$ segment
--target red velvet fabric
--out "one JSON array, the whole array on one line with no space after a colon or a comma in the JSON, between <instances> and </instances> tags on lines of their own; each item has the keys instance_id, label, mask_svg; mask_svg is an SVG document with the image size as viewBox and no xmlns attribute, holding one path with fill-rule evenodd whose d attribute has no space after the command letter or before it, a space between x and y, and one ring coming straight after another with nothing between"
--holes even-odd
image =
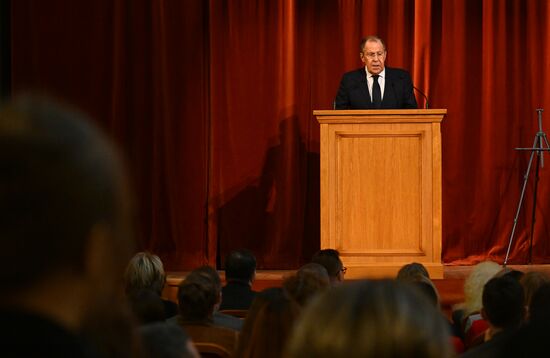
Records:
<instances>
[{"instance_id":1,"label":"red velvet fabric","mask_svg":"<svg viewBox=\"0 0 550 358\"><path fill-rule=\"evenodd\" d=\"M376 33L386 40L388 51L387 65L409 69L417 86L429 95L431 108L448 108L448 115L443 124L443 261L450 263L472 263L488 257L503 260L529 155L513 148L531 146L537 129L535 108L550 108L550 6L546 1L494 0L402 0L296 1L225 0L147 1L117 0L70 1L66 0L18 0L12 2L12 80L14 92L37 88L63 97L93 114L121 146L127 156L137 194L139 245L160 255L169 270L186 270L205 263L220 264L224 255L233 248L248 247L257 254L260 268L295 268L308 259L319 246L319 127L312 115L313 109L330 109L342 73L360 67L358 44L363 35ZM550 238L548 226L550 179L546 167L541 170L532 260L537 263L550 262ZM526 263L533 187L530 182L512 250L510 263Z\"/></svg>"}]
</instances>

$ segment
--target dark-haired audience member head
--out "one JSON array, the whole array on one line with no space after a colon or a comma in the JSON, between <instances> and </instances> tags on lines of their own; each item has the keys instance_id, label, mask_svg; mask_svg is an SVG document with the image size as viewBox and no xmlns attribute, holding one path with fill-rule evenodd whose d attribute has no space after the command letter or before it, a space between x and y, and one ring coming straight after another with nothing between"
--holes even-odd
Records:
<instances>
[{"instance_id":1,"label":"dark-haired audience member head","mask_svg":"<svg viewBox=\"0 0 550 358\"><path fill-rule=\"evenodd\" d=\"M354 282L328 290L306 307L292 334L286 356L293 358L302 357L316 357L320 358L337 357L449 357L451 353L448 325L438 310L410 285L390 280Z\"/></svg>"},{"instance_id":2,"label":"dark-haired audience member head","mask_svg":"<svg viewBox=\"0 0 550 358\"><path fill-rule=\"evenodd\" d=\"M396 279L400 281L407 282L413 282L419 279L419 277L424 277L430 279L429 274L425 266L420 263L415 262L402 266L398 272Z\"/></svg>"},{"instance_id":3,"label":"dark-haired audience member head","mask_svg":"<svg viewBox=\"0 0 550 358\"><path fill-rule=\"evenodd\" d=\"M535 271L531 271L524 274L520 281L524 291L524 304L527 310L526 314L528 319L530 315L530 308L532 298L536 291L542 286L546 284L550 283L550 278L544 273Z\"/></svg>"},{"instance_id":4,"label":"dark-haired audience member head","mask_svg":"<svg viewBox=\"0 0 550 358\"><path fill-rule=\"evenodd\" d=\"M126 292L129 296L134 292L146 289L155 292L160 296L165 285L166 277L162 261L158 256L147 252L140 252L135 254L128 264L124 275Z\"/></svg>"},{"instance_id":5,"label":"dark-haired audience member head","mask_svg":"<svg viewBox=\"0 0 550 358\"><path fill-rule=\"evenodd\" d=\"M284 288L296 302L303 307L316 295L320 293L330 286L330 282L328 274L325 268L319 264L309 263L298 270L296 274L284 280L283 285Z\"/></svg>"},{"instance_id":6,"label":"dark-haired audience member head","mask_svg":"<svg viewBox=\"0 0 550 358\"><path fill-rule=\"evenodd\" d=\"M133 291L128 295L128 298L132 312L140 324L145 324L163 321L165 320L165 310L163 302L159 295L154 291L147 289L141 289L143 290Z\"/></svg>"},{"instance_id":7,"label":"dark-haired audience member head","mask_svg":"<svg viewBox=\"0 0 550 358\"><path fill-rule=\"evenodd\" d=\"M142 341L143 351L144 358L198 358L200 357L191 339L180 326L163 322L158 322L141 326L140 333Z\"/></svg>"},{"instance_id":8,"label":"dark-haired audience member head","mask_svg":"<svg viewBox=\"0 0 550 358\"><path fill-rule=\"evenodd\" d=\"M422 276L411 282L410 283L411 285L420 291L433 306L439 309L440 305L439 295L437 290L435 286L431 280L427 278Z\"/></svg>"},{"instance_id":9,"label":"dark-haired audience member head","mask_svg":"<svg viewBox=\"0 0 550 358\"><path fill-rule=\"evenodd\" d=\"M234 281L247 282L250 286L254 280L256 272L256 259L254 255L251 251L245 249L241 249L230 252L227 256L225 262L225 273L227 282Z\"/></svg>"},{"instance_id":10,"label":"dark-haired audience member head","mask_svg":"<svg viewBox=\"0 0 550 358\"><path fill-rule=\"evenodd\" d=\"M245 320L239 341L236 356L244 358L260 357L264 358L277 358L283 356L283 351L292 332L293 326L300 313L300 306L281 288L270 288L258 293L253 303Z\"/></svg>"},{"instance_id":11,"label":"dark-haired audience member head","mask_svg":"<svg viewBox=\"0 0 550 358\"><path fill-rule=\"evenodd\" d=\"M541 321L550 322L550 283L545 283L539 287L532 297L528 308L529 312L529 321Z\"/></svg>"},{"instance_id":12,"label":"dark-haired audience member head","mask_svg":"<svg viewBox=\"0 0 550 358\"><path fill-rule=\"evenodd\" d=\"M322 265L327 270L329 277L331 285L335 285L339 284L344 281L344 277L346 269L343 265L338 251L333 249L323 249L314 254L312 259L312 263L316 263Z\"/></svg>"},{"instance_id":13,"label":"dark-haired audience member head","mask_svg":"<svg viewBox=\"0 0 550 358\"><path fill-rule=\"evenodd\" d=\"M211 280L211 281L221 293L221 280L218 271L212 267L207 265L205 265L200 267L193 270L190 274L191 275L201 275Z\"/></svg>"},{"instance_id":14,"label":"dark-haired audience member head","mask_svg":"<svg viewBox=\"0 0 550 358\"><path fill-rule=\"evenodd\" d=\"M308 263L304 265L297 271L297 275L310 274L311 274L317 277L320 281L325 282L330 285L330 278L328 272L325 267L317 263Z\"/></svg>"},{"instance_id":15,"label":"dark-haired audience member head","mask_svg":"<svg viewBox=\"0 0 550 358\"><path fill-rule=\"evenodd\" d=\"M520 357L544 357L548 356L548 343L550 339L550 283L545 283L533 294L529 308L529 322L521 327L519 331L514 334L513 339L508 339L499 357L509 357L513 358Z\"/></svg>"},{"instance_id":16,"label":"dark-haired audience member head","mask_svg":"<svg viewBox=\"0 0 550 358\"><path fill-rule=\"evenodd\" d=\"M183 320L187 322L208 322L212 321L212 317L216 305L219 301L219 292L215 284L209 278L199 274L188 275L180 285L178 291L178 301L180 314Z\"/></svg>"},{"instance_id":17,"label":"dark-haired audience member head","mask_svg":"<svg viewBox=\"0 0 550 358\"><path fill-rule=\"evenodd\" d=\"M191 271L187 278L192 281L196 276L204 278L214 285L216 292L217 300L214 308L214 312L218 310L222 295L222 289L221 280L219 274L212 266L205 265Z\"/></svg>"},{"instance_id":18,"label":"dark-haired audience member head","mask_svg":"<svg viewBox=\"0 0 550 358\"><path fill-rule=\"evenodd\" d=\"M118 294L125 265L130 256L132 245L130 230L130 198L123 168L119 156L106 138L86 116L73 109L48 99L27 96L14 98L11 103L5 104L0 112L0 207L0 273L2 305L40 314L71 330L79 329L87 313L98 310L97 304L111 300L111 311L116 309L115 298L123 303L123 297ZM96 322L102 318L96 315Z\"/></svg>"},{"instance_id":19,"label":"dark-haired audience member head","mask_svg":"<svg viewBox=\"0 0 550 358\"><path fill-rule=\"evenodd\" d=\"M505 275L498 277L494 277L486 283L483 290L482 301L483 306L481 311L483 318L487 320L490 326L489 337L503 330L518 328L524 319L525 310L523 301L524 299L524 293L522 287L516 278Z\"/></svg>"},{"instance_id":20,"label":"dark-haired audience member head","mask_svg":"<svg viewBox=\"0 0 550 358\"><path fill-rule=\"evenodd\" d=\"M505 268L504 268L495 275L495 277L498 277L507 276L516 280L520 282L525 273L522 271L511 269L507 267Z\"/></svg>"},{"instance_id":21,"label":"dark-haired audience member head","mask_svg":"<svg viewBox=\"0 0 550 358\"><path fill-rule=\"evenodd\" d=\"M396 277L397 281L410 284L421 292L435 307L439 308L439 295L435 286L429 277L429 273L425 266L421 263L413 262L414 263L407 264L401 267Z\"/></svg>"}]
</instances>

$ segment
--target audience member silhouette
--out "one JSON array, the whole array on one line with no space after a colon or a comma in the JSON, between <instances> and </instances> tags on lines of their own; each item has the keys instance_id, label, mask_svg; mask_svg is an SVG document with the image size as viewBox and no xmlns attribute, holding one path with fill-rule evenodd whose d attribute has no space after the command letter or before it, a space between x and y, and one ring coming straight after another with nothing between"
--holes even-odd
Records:
<instances>
[{"instance_id":1,"label":"audience member silhouette","mask_svg":"<svg viewBox=\"0 0 550 358\"><path fill-rule=\"evenodd\" d=\"M192 341L182 328L177 325L163 322L155 322L143 326L139 329L144 353L144 358L198 358L200 357Z\"/></svg>"},{"instance_id":2,"label":"audience member silhouette","mask_svg":"<svg viewBox=\"0 0 550 358\"><path fill-rule=\"evenodd\" d=\"M288 347L288 357L352 357L432 357L442 358L449 357L452 351L450 343L447 324L437 310L416 290L407 284L389 280L355 282L328 290L306 308L296 326Z\"/></svg>"},{"instance_id":3,"label":"audience member silhouette","mask_svg":"<svg viewBox=\"0 0 550 358\"><path fill-rule=\"evenodd\" d=\"M163 302L156 292L148 289L142 289L137 291L133 291L128 297L130 308L134 316L137 320L139 324L146 324L156 322L161 322L165 321L165 310Z\"/></svg>"},{"instance_id":4,"label":"audience member silhouette","mask_svg":"<svg viewBox=\"0 0 550 358\"><path fill-rule=\"evenodd\" d=\"M508 357L512 358L521 357L544 357L548 356L548 343L550 340L550 284L546 283L541 286L532 296L529 308L530 315L527 324L520 328L519 332L508 340L502 352L502 357Z\"/></svg>"},{"instance_id":5,"label":"audience member silhouette","mask_svg":"<svg viewBox=\"0 0 550 358\"><path fill-rule=\"evenodd\" d=\"M0 253L0 275L2 293L0 303L0 343L2 357L89 357L104 351L111 337L102 336L117 318L124 316L124 297L119 293L125 264L130 256L132 245L130 226L131 213L128 186L120 159L113 147L86 116L73 109L48 99L27 96L15 98L11 103L6 103L0 113L0 224L0 239L2 246ZM127 356L131 355L131 330L116 332L126 348ZM98 330L87 329L92 335L83 340L79 332L93 326Z\"/></svg>"},{"instance_id":6,"label":"audience member silhouette","mask_svg":"<svg viewBox=\"0 0 550 358\"><path fill-rule=\"evenodd\" d=\"M429 301L433 303L436 308L440 309L440 300L438 291L434 284L431 280L428 271L425 266L420 263L412 262L414 263L407 264L401 267L395 279L399 282L408 283L413 285L417 289L424 294Z\"/></svg>"},{"instance_id":7,"label":"audience member silhouette","mask_svg":"<svg viewBox=\"0 0 550 358\"><path fill-rule=\"evenodd\" d=\"M124 275L126 294L130 297L132 303L139 304L135 301L137 292L144 290L148 290L157 294L160 298L166 282L166 276L161 259L156 255L146 252L138 252L129 262ZM162 303L164 307L165 319L171 317L175 316L178 312L177 304L171 301L162 299Z\"/></svg>"},{"instance_id":8,"label":"audience member silhouette","mask_svg":"<svg viewBox=\"0 0 550 358\"><path fill-rule=\"evenodd\" d=\"M512 278L520 282L523 277L526 274L522 271L516 270L506 267L499 271L495 276L496 277L507 276Z\"/></svg>"},{"instance_id":9,"label":"audience member silhouette","mask_svg":"<svg viewBox=\"0 0 550 358\"><path fill-rule=\"evenodd\" d=\"M300 312L300 306L281 288L270 288L258 293L247 316L240 339L236 356L242 358L276 358L283 357L283 352L287 342L292 332L293 325L297 319Z\"/></svg>"},{"instance_id":10,"label":"audience member silhouette","mask_svg":"<svg viewBox=\"0 0 550 358\"><path fill-rule=\"evenodd\" d=\"M306 305L313 297L322 292L330 286L329 276L325 268L319 264L309 263L298 270L296 274L284 280L283 285L284 288L293 299L302 307Z\"/></svg>"},{"instance_id":11,"label":"audience member silhouette","mask_svg":"<svg viewBox=\"0 0 550 358\"><path fill-rule=\"evenodd\" d=\"M534 271L525 273L520 280L520 284L522 285L524 292L524 304L526 308L526 319L529 319L530 315L530 308L533 295L544 285L550 283L550 278L545 273Z\"/></svg>"},{"instance_id":12,"label":"audience member silhouette","mask_svg":"<svg viewBox=\"0 0 550 358\"><path fill-rule=\"evenodd\" d=\"M324 249L315 253L311 261L318 264L322 265L328 272L331 285L336 285L341 284L344 280L344 276L347 270L343 265L338 251L333 249Z\"/></svg>"},{"instance_id":13,"label":"audience member silhouette","mask_svg":"<svg viewBox=\"0 0 550 358\"><path fill-rule=\"evenodd\" d=\"M467 347L470 343L469 340L474 340L479 332L469 331L475 321L480 321L475 324L479 331L483 331L489 326L481 316L482 300L483 289L485 284L499 272L501 271L501 266L495 262L491 261L486 261L476 264L464 282L464 294L465 302L454 306L452 315L454 328L454 331L462 332Z\"/></svg>"},{"instance_id":14,"label":"audience member silhouette","mask_svg":"<svg viewBox=\"0 0 550 358\"><path fill-rule=\"evenodd\" d=\"M421 294L425 296L428 301L437 309L440 309L440 301L438 292L433 283L427 278L423 277L412 282L410 284L418 290Z\"/></svg>"},{"instance_id":15,"label":"audience member silhouette","mask_svg":"<svg viewBox=\"0 0 550 358\"><path fill-rule=\"evenodd\" d=\"M424 277L430 279L429 273L425 266L420 263L414 262L409 264L402 266L398 272L396 279L403 282L412 282L416 281L420 277Z\"/></svg>"},{"instance_id":16,"label":"audience member silhouette","mask_svg":"<svg viewBox=\"0 0 550 358\"><path fill-rule=\"evenodd\" d=\"M490 324L485 334L484 343L468 350L463 357L491 357L500 355L507 341L512 338L523 321L525 313L524 302L524 294L523 289L516 277L504 275L499 277L495 277L488 281L484 288L482 298L482 308L481 312L484 319Z\"/></svg>"},{"instance_id":17,"label":"audience member silhouette","mask_svg":"<svg viewBox=\"0 0 550 358\"><path fill-rule=\"evenodd\" d=\"M546 321L550 322L550 283L545 283L539 287L537 291L533 294L531 299L529 303L528 310L530 312L529 319L534 320Z\"/></svg>"},{"instance_id":18,"label":"audience member silhouette","mask_svg":"<svg viewBox=\"0 0 550 358\"><path fill-rule=\"evenodd\" d=\"M252 284L255 278L256 270L256 259L252 252L244 249L240 249L229 253L225 261L225 270L226 284L222 290L222 301L220 306L220 310L245 310L249 309L256 294L252 289Z\"/></svg>"},{"instance_id":19,"label":"audience member silhouette","mask_svg":"<svg viewBox=\"0 0 550 358\"><path fill-rule=\"evenodd\" d=\"M396 281L409 284L421 292L435 308L439 310L441 309L439 293L434 283L429 277L429 273L425 266L420 263L412 262L414 263L407 264L401 267L397 274ZM463 335L460 329L454 325L444 317L449 327L451 335L451 341L456 353L462 353L465 349L462 337Z\"/></svg>"},{"instance_id":20,"label":"audience member silhouette","mask_svg":"<svg viewBox=\"0 0 550 358\"><path fill-rule=\"evenodd\" d=\"M195 343L214 343L222 346L230 353L234 352L237 344L238 332L235 330L215 325L213 319L215 307L219 301L219 292L215 285L209 278L200 274L188 275L185 280L180 284L178 295L180 315L177 322L181 326L185 329Z\"/></svg>"},{"instance_id":21,"label":"audience member silhouette","mask_svg":"<svg viewBox=\"0 0 550 358\"><path fill-rule=\"evenodd\" d=\"M221 289L222 289L220 276L216 270L210 266L202 266L192 271L187 277L191 280L194 276L198 275L203 277L210 281L214 286L216 290L217 301L214 307L213 320L213 324L219 326L229 328L238 331L242 330L243 320L223 313L219 312L219 308L222 296ZM167 321L177 323L179 316L175 316Z\"/></svg>"},{"instance_id":22,"label":"audience member silhouette","mask_svg":"<svg viewBox=\"0 0 550 358\"><path fill-rule=\"evenodd\" d=\"M309 273L314 275L322 282L326 282L324 283L330 284L330 278L328 272L325 267L317 263L315 263L311 262L306 264L301 267L300 268L297 272L298 275L305 273Z\"/></svg>"}]
</instances>

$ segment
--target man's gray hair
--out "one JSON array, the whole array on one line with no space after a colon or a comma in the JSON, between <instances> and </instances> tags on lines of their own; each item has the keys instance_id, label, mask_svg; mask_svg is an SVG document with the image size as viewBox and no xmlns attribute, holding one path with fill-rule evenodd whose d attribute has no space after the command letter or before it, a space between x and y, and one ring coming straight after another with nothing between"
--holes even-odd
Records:
<instances>
[{"instance_id":1,"label":"man's gray hair","mask_svg":"<svg viewBox=\"0 0 550 358\"><path fill-rule=\"evenodd\" d=\"M360 47L360 52L363 52L365 45L368 42L377 42L381 43L384 49L385 52L386 50L386 46L384 41L379 37L375 35L369 35L361 40Z\"/></svg>"}]
</instances>

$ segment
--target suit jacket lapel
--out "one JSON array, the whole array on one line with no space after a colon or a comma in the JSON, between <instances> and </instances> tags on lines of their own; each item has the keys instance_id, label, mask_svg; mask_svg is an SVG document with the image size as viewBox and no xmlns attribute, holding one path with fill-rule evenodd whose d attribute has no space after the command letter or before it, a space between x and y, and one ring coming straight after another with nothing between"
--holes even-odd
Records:
<instances>
[{"instance_id":1,"label":"suit jacket lapel","mask_svg":"<svg viewBox=\"0 0 550 358\"><path fill-rule=\"evenodd\" d=\"M382 102L382 108L393 108L396 104L394 103L396 98L394 82L394 76L392 76L392 74L391 69L387 68L385 68L386 72L384 94Z\"/></svg>"}]
</instances>

